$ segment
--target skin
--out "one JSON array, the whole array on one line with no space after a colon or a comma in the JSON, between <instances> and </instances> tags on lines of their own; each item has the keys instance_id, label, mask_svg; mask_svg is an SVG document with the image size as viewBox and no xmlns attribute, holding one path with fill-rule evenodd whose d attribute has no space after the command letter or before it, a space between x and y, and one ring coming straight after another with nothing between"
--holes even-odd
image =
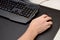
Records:
<instances>
[{"instance_id":1,"label":"skin","mask_svg":"<svg viewBox=\"0 0 60 40\"><path fill-rule=\"evenodd\" d=\"M18 40L34 40L37 35L40 34L45 31L49 28L50 28L53 23L52 21L48 21L48 20L52 20L53 19L49 16L45 14L41 15L41 16L37 18L32 20L28 28L24 34L20 37L19 36Z\"/></svg>"}]
</instances>

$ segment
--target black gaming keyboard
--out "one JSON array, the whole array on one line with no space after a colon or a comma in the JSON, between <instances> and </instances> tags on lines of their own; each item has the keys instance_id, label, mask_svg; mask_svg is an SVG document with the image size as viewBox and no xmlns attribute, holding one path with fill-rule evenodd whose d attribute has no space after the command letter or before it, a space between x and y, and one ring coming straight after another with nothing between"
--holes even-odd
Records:
<instances>
[{"instance_id":1,"label":"black gaming keyboard","mask_svg":"<svg viewBox=\"0 0 60 40\"><path fill-rule=\"evenodd\" d=\"M31 5L22 1L16 2L17 1L5 0L0 0L0 16L3 16L11 20L23 23L27 23L28 22L36 15L38 11L38 7L36 5L32 5L31 3Z\"/></svg>"}]
</instances>

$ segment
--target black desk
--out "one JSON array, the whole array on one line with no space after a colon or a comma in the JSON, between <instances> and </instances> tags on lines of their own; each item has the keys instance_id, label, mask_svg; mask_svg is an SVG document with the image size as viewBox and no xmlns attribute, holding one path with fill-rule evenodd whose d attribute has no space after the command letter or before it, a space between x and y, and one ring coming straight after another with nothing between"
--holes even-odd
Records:
<instances>
[{"instance_id":1,"label":"black desk","mask_svg":"<svg viewBox=\"0 0 60 40\"><path fill-rule=\"evenodd\" d=\"M17 23L6 19L2 17L0 17L0 40L17 40L17 38L23 34L28 27L29 23L25 25L26 24ZM53 24L52 28L51 28L42 34L37 36L36 40L52 40L54 37L60 25L60 11L55 10L47 8L41 6L40 11L37 15L36 17L42 15L40 14L46 13L52 17L53 19L54 24Z\"/></svg>"}]
</instances>

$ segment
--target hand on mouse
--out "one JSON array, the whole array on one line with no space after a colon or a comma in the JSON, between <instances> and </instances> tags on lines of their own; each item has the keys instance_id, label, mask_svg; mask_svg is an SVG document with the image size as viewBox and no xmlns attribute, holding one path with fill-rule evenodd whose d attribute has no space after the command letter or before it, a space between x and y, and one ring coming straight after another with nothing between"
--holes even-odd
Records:
<instances>
[{"instance_id":1,"label":"hand on mouse","mask_svg":"<svg viewBox=\"0 0 60 40\"><path fill-rule=\"evenodd\" d=\"M43 32L49 28L50 28L53 23L52 21L48 21L48 20L52 20L52 18L45 14L41 16L32 20L27 30L23 35L24 36L21 36L20 40L34 40L35 37L39 34Z\"/></svg>"},{"instance_id":2,"label":"hand on mouse","mask_svg":"<svg viewBox=\"0 0 60 40\"><path fill-rule=\"evenodd\" d=\"M50 28L53 23L54 22L48 20L52 20L52 18L45 14L33 20L32 21L30 24L29 28L27 29L37 32L37 34L42 33L43 32L49 28Z\"/></svg>"}]
</instances>

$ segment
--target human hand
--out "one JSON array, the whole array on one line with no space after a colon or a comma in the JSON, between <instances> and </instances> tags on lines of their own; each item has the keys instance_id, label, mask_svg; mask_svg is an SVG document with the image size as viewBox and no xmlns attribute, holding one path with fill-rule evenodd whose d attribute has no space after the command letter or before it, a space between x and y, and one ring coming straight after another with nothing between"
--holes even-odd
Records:
<instances>
[{"instance_id":1,"label":"human hand","mask_svg":"<svg viewBox=\"0 0 60 40\"><path fill-rule=\"evenodd\" d=\"M52 18L45 14L41 16L35 19L34 18L30 24L29 28L28 29L32 31L37 33L38 34L42 33L43 32L49 28L50 28L53 23L54 22L48 20L52 20Z\"/></svg>"},{"instance_id":2,"label":"human hand","mask_svg":"<svg viewBox=\"0 0 60 40\"><path fill-rule=\"evenodd\" d=\"M43 32L49 28L50 28L53 23L54 22L48 20L52 20L52 18L45 14L35 19L33 19L29 26L27 30L18 40L34 40L35 37L39 34Z\"/></svg>"}]
</instances>

